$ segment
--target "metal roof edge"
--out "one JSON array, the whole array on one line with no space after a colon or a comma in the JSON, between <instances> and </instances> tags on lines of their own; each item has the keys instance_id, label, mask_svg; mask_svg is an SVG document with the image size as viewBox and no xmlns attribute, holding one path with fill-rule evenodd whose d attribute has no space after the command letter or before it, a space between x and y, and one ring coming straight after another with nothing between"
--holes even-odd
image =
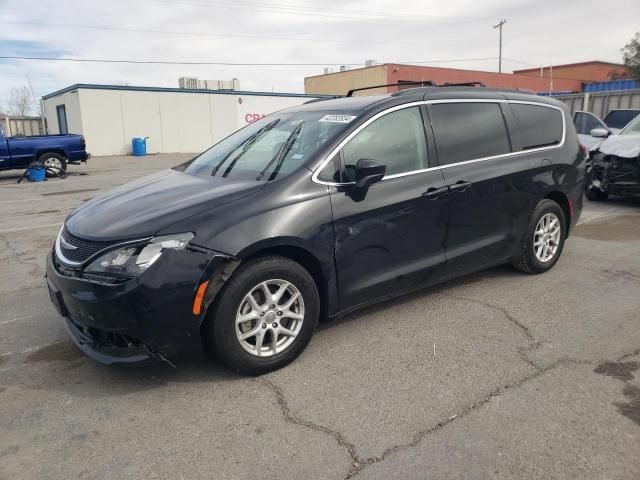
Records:
<instances>
[{"instance_id":1,"label":"metal roof edge","mask_svg":"<svg viewBox=\"0 0 640 480\"><path fill-rule=\"evenodd\" d=\"M198 93L226 95L263 96L288 97L317 98L330 98L334 95L296 93L270 92L231 90L184 89L180 88L162 87L129 86L117 85L82 84L74 84L41 97L44 100L70 92L78 89L97 90L134 91L153 92L190 93Z\"/></svg>"}]
</instances>

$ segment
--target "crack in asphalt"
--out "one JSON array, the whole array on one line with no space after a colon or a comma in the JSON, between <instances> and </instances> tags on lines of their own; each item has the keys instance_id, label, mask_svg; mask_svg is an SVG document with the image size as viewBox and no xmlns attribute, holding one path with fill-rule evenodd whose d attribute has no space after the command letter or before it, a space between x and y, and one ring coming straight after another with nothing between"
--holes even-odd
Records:
<instances>
[{"instance_id":1,"label":"crack in asphalt","mask_svg":"<svg viewBox=\"0 0 640 480\"><path fill-rule=\"evenodd\" d=\"M540 371L543 369L528 357L527 353L536 350L542 346L542 342L538 341L527 326L523 324L503 307L484 301L447 293L440 292L440 295L477 304L485 306L498 311L504 315L508 321L522 331L529 341L529 345L526 347L520 347L517 349L519 357L523 361L536 370Z\"/></svg>"},{"instance_id":2,"label":"crack in asphalt","mask_svg":"<svg viewBox=\"0 0 640 480\"><path fill-rule=\"evenodd\" d=\"M491 399L513 389L518 388L533 380L562 365L572 364L576 365L593 364L597 362L567 358L561 358L545 367L540 367L528 358L526 353L540 347L542 343L535 338L530 329L519 321L503 307L483 301L445 293L441 293L441 295L486 306L502 313L508 321L524 333L529 342L529 346L518 349L519 358L535 369L532 373L518 380L498 387L480 399L475 401L464 407L457 413L414 434L410 442L394 445L384 450L381 455L364 459L360 458L355 445L347 441L344 435L340 432L293 415L288 404L284 391L278 386L269 380L259 377L256 382L266 387L274 394L285 420L297 425L305 427L332 437L337 441L338 445L344 447L351 458L352 464L343 480L349 480L356 476L370 465L384 461L388 456L405 449L415 447L427 436L438 431L454 421L465 417L478 410L491 401ZM619 357L616 361L621 361L640 354L640 348Z\"/></svg>"},{"instance_id":3,"label":"crack in asphalt","mask_svg":"<svg viewBox=\"0 0 640 480\"><path fill-rule=\"evenodd\" d=\"M344 447L351 458L352 464L343 480L348 480L356 476L370 465L384 461L388 456L405 449L415 447L428 435L436 432L452 422L465 417L484 406L493 398L513 389L521 386L543 375L559 366L569 364L592 364L593 362L564 358L558 360L544 368L538 368L530 374L516 381L501 386L495 389L482 398L462 408L459 412L415 433L411 441L387 448L381 455L364 459L360 458L354 444L347 441L344 435L338 431L303 419L292 414L284 392L281 388L269 380L259 377L256 382L268 388L274 395L286 421L331 436L337 441L338 445Z\"/></svg>"},{"instance_id":4,"label":"crack in asphalt","mask_svg":"<svg viewBox=\"0 0 640 480\"><path fill-rule=\"evenodd\" d=\"M561 365L573 363L584 363L581 361L575 361L571 359L561 359L544 368L538 368L535 372L516 381L501 386L492 391L484 397L468 405L452 416L414 434L412 441L403 444L395 445L385 450L381 455L359 462L359 467L351 470L344 479L347 480L355 476L370 465L384 461L388 456L405 449L415 447L428 435L438 431L447 425L459 419L464 418L488 403L493 398L500 395L509 390L520 387L525 384L543 375L553 369Z\"/></svg>"},{"instance_id":5,"label":"crack in asphalt","mask_svg":"<svg viewBox=\"0 0 640 480\"><path fill-rule=\"evenodd\" d=\"M508 321L513 324L521 330L531 342L536 342L536 340L529 328L520 322L503 307L484 301L453 294L447 293L439 292L440 295L470 302L486 306L493 309L497 310L504 314Z\"/></svg>"},{"instance_id":6,"label":"crack in asphalt","mask_svg":"<svg viewBox=\"0 0 640 480\"><path fill-rule=\"evenodd\" d=\"M321 425L318 425L314 423L295 416L291 412L284 394L283 390L271 381L264 378L257 378L256 382L268 388L274 395L280 408L285 420L297 425L305 427L331 436L337 441L338 445L345 447L352 459L354 469L359 463L359 459L354 445L346 440L340 432Z\"/></svg>"},{"instance_id":7,"label":"crack in asphalt","mask_svg":"<svg viewBox=\"0 0 640 480\"><path fill-rule=\"evenodd\" d=\"M640 355L640 348L637 349L631 352L624 354L616 359L616 362L621 362L633 357Z\"/></svg>"},{"instance_id":8,"label":"crack in asphalt","mask_svg":"<svg viewBox=\"0 0 640 480\"><path fill-rule=\"evenodd\" d=\"M8 239L5 235L0 235L0 240L5 243L1 248L2 251L7 254L5 258L0 259L0 261L6 260L10 261L15 260L18 264L28 268L27 276L34 279L38 279L44 276L43 261L37 257L37 253L34 251L19 251L18 247L14 246L12 241Z\"/></svg>"}]
</instances>

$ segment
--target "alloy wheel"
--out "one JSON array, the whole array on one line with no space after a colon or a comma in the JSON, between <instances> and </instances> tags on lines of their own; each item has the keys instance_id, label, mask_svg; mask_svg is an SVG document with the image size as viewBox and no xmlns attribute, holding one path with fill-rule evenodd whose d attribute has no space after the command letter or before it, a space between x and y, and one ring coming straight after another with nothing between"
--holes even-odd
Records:
<instances>
[{"instance_id":1,"label":"alloy wheel","mask_svg":"<svg viewBox=\"0 0 640 480\"><path fill-rule=\"evenodd\" d=\"M561 225L557 216L553 213L545 213L540 219L535 229L533 243L535 255L539 261L545 263L553 259L560 245Z\"/></svg>"},{"instance_id":2,"label":"alloy wheel","mask_svg":"<svg viewBox=\"0 0 640 480\"><path fill-rule=\"evenodd\" d=\"M235 322L235 328L236 336L243 349L254 356L263 357L268 357L285 351L294 341L301 329L305 314L303 297L297 287L288 281L280 279L271 279L254 286L243 298L237 311Z\"/></svg>"}]
</instances>

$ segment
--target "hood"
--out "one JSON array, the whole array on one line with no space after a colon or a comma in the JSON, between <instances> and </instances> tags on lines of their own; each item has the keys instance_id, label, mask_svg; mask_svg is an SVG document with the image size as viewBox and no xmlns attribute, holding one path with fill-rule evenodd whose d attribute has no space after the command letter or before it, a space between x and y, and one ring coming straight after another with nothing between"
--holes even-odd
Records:
<instances>
[{"instance_id":1,"label":"hood","mask_svg":"<svg viewBox=\"0 0 640 480\"><path fill-rule=\"evenodd\" d=\"M200 177L173 170L165 170L124 185L94 198L73 212L66 220L66 228L73 235L92 240L123 240L151 236L177 222L185 219L205 209L209 210L218 207L255 192L264 186L263 182L224 179L217 177Z\"/></svg>"},{"instance_id":2,"label":"hood","mask_svg":"<svg viewBox=\"0 0 640 480\"><path fill-rule=\"evenodd\" d=\"M634 158L640 155L640 135L628 134L619 135L611 136L602 143L598 149L603 155L612 155L625 158Z\"/></svg>"}]
</instances>

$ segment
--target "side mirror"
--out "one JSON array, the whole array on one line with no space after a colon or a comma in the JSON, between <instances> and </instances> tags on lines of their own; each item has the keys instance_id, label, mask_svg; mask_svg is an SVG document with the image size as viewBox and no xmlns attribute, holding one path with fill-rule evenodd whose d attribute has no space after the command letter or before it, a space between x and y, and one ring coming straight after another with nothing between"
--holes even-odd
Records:
<instances>
[{"instance_id":1,"label":"side mirror","mask_svg":"<svg viewBox=\"0 0 640 480\"><path fill-rule=\"evenodd\" d=\"M386 165L375 160L369 159L359 159L356 164L355 175L355 188L365 189L369 187L373 184L380 181L384 177L386 170Z\"/></svg>"},{"instance_id":2,"label":"side mirror","mask_svg":"<svg viewBox=\"0 0 640 480\"><path fill-rule=\"evenodd\" d=\"M598 138L607 138L611 133L610 131L604 128L595 128L590 131L590 135L593 137Z\"/></svg>"}]
</instances>

